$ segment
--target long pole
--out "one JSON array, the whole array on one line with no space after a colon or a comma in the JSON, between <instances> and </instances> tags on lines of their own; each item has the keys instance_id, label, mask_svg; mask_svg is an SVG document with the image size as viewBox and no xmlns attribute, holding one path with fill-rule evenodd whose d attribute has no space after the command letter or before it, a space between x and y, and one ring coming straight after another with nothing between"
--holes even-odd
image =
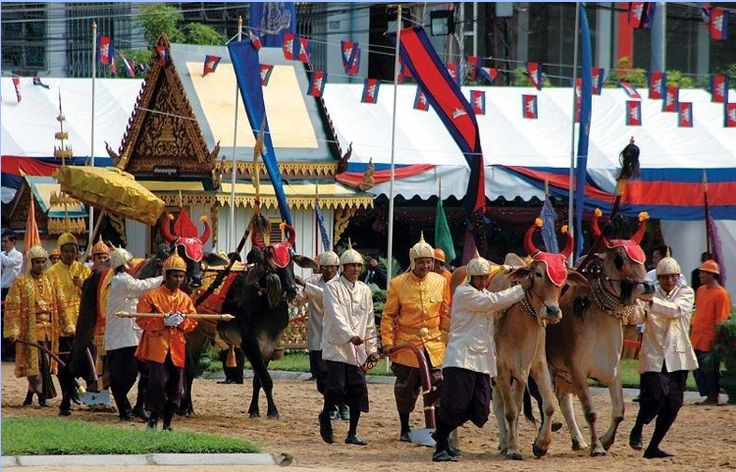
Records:
<instances>
[{"instance_id":1,"label":"long pole","mask_svg":"<svg viewBox=\"0 0 736 472\"><path fill-rule=\"evenodd\" d=\"M573 68L573 81L572 85L573 97L571 128L570 168L569 171L568 224L570 233L574 238L578 229L574 227L574 188L575 166L575 119L577 112L577 92L576 88L577 76L577 61L579 34L579 20L580 8L576 5L575 26Z\"/></svg>"},{"instance_id":2,"label":"long pole","mask_svg":"<svg viewBox=\"0 0 736 472\"><path fill-rule=\"evenodd\" d=\"M93 168L95 165L95 153L94 149L95 137L95 91L96 65L97 31L97 26L96 21L93 20L92 27L92 80L91 103L91 127L90 150L90 164ZM89 217L88 226L89 232L88 247L92 246L93 242L92 238L93 236L92 232L94 227L94 208L89 205Z\"/></svg>"},{"instance_id":3,"label":"long pole","mask_svg":"<svg viewBox=\"0 0 736 472\"><path fill-rule=\"evenodd\" d=\"M389 190L388 232L387 255L387 277L389 281L392 277L393 245L394 209L394 191L395 169L395 146L396 124L398 78L400 71L399 53L400 51L400 40L402 21L402 5L399 3L398 8L396 32L396 44L394 78L393 101L391 144L390 173Z\"/></svg>"},{"instance_id":4,"label":"long pole","mask_svg":"<svg viewBox=\"0 0 736 472\"><path fill-rule=\"evenodd\" d=\"M235 192L237 173L236 161L237 135L239 104L239 91L237 81L237 75L235 75L236 79L235 96L235 111L234 120L233 143L231 170L231 184L230 207L230 242L229 247L231 247L235 244L236 238L235 209ZM239 16L238 21L238 41L242 41L242 16ZM254 165L253 172L258 172L258 167Z\"/></svg>"}]
</instances>

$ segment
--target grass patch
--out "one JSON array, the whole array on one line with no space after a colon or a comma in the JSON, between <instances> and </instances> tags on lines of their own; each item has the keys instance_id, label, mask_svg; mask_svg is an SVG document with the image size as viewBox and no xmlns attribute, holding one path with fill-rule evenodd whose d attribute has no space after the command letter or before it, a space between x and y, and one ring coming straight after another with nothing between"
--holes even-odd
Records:
<instances>
[{"instance_id":1,"label":"grass patch","mask_svg":"<svg viewBox=\"0 0 736 472\"><path fill-rule=\"evenodd\" d=\"M621 359L620 366L622 386L625 388L639 388L640 380L640 375L638 369L638 360L634 359ZM686 389L688 391L697 391L697 387L692 373L690 373L687 378ZM589 385L603 386L592 380L589 380Z\"/></svg>"},{"instance_id":2,"label":"grass patch","mask_svg":"<svg viewBox=\"0 0 736 472\"><path fill-rule=\"evenodd\" d=\"M2 422L2 455L35 455L58 454L62 455L81 454L135 454L158 453L246 453L259 452L259 447L245 440L229 437L178 430L170 432L142 430L138 428L105 425L59 418L6 418Z\"/></svg>"}]
</instances>

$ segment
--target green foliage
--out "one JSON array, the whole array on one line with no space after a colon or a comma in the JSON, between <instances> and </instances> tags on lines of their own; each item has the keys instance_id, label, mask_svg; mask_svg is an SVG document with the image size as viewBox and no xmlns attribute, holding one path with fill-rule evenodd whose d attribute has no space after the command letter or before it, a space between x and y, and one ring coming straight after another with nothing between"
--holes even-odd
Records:
<instances>
[{"instance_id":1,"label":"green foliage","mask_svg":"<svg viewBox=\"0 0 736 472\"><path fill-rule=\"evenodd\" d=\"M695 80L691 77L683 75L681 71L675 70L667 70L667 85L677 86L680 88L693 88L695 85Z\"/></svg>"},{"instance_id":2,"label":"green foliage","mask_svg":"<svg viewBox=\"0 0 736 472\"><path fill-rule=\"evenodd\" d=\"M132 60L137 64L142 64L148 66L151 62L152 52L148 49L144 49L142 50L121 50L122 53L127 59ZM108 71L109 77L116 78L129 78L124 64L119 55L115 55L118 56L114 58L117 70L117 74L113 74L110 67L108 67ZM136 67L134 78L141 78L145 75L140 69Z\"/></svg>"},{"instance_id":3,"label":"green foliage","mask_svg":"<svg viewBox=\"0 0 736 472\"><path fill-rule=\"evenodd\" d=\"M183 31L186 44L205 45L221 45L225 43L225 37L210 26L200 23L190 23L183 27Z\"/></svg>"},{"instance_id":4,"label":"green foliage","mask_svg":"<svg viewBox=\"0 0 736 472\"><path fill-rule=\"evenodd\" d=\"M2 422L2 455L101 454L191 453L244 453L259 452L259 447L252 443L243 439L177 430L171 432L149 431L137 428L115 426L57 418L6 418Z\"/></svg>"},{"instance_id":5,"label":"green foliage","mask_svg":"<svg viewBox=\"0 0 736 472\"><path fill-rule=\"evenodd\" d=\"M631 60L627 57L622 57L617 62L616 69L626 71L622 74L618 75L615 71L611 71L604 85L604 87L610 88L618 86L619 82L628 82L635 86L643 87L647 86L647 79L646 70L641 68L632 68Z\"/></svg>"},{"instance_id":6,"label":"green foliage","mask_svg":"<svg viewBox=\"0 0 736 472\"><path fill-rule=\"evenodd\" d=\"M526 67L522 66L519 66L513 69L513 78L510 86L521 87L533 87L531 80L528 75ZM543 87L551 87L551 82L543 75Z\"/></svg>"},{"instance_id":7,"label":"green foliage","mask_svg":"<svg viewBox=\"0 0 736 472\"><path fill-rule=\"evenodd\" d=\"M399 275L404 271L396 258L392 258L392 268L391 273L388 277L388 281L395 277ZM387 258L379 257L379 266L385 270L388 274L388 268L387 270L388 262Z\"/></svg>"},{"instance_id":8,"label":"green foliage","mask_svg":"<svg viewBox=\"0 0 736 472\"><path fill-rule=\"evenodd\" d=\"M161 33L165 34L171 42L183 42L184 36L179 29L179 23L183 21L183 16L181 12L178 8L164 4L151 4L140 7L141 13L139 20L144 32L144 37L147 43L151 46L155 45Z\"/></svg>"},{"instance_id":9,"label":"green foliage","mask_svg":"<svg viewBox=\"0 0 736 472\"><path fill-rule=\"evenodd\" d=\"M731 317L719 325L716 331L714 349L722 358L726 364L728 370L736 369L736 313L735 309Z\"/></svg>"}]
</instances>

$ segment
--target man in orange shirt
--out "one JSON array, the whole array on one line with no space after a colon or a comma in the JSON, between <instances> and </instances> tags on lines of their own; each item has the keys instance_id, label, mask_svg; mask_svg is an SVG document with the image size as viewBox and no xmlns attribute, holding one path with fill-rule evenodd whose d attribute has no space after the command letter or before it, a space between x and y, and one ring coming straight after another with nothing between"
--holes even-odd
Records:
<instances>
[{"instance_id":1,"label":"man in orange shirt","mask_svg":"<svg viewBox=\"0 0 736 472\"><path fill-rule=\"evenodd\" d=\"M434 266L433 271L443 276L447 281L449 285L451 283L452 273L446 267L446 254L442 249L438 248L434 248Z\"/></svg>"},{"instance_id":2,"label":"man in orange shirt","mask_svg":"<svg viewBox=\"0 0 736 472\"><path fill-rule=\"evenodd\" d=\"M178 407L183 393L183 373L185 364L186 346L185 333L194 330L198 321L185 316L197 313L190 297L180 289L186 279L186 261L177 255L171 255L163 264L164 284L145 293L138 302L137 309L139 313L162 313L168 315L163 318L137 318L136 323L144 330L135 356L146 363L149 373L148 387L146 393L146 408L150 413L148 428L155 429L163 411L163 430L171 430L171 423L174 413Z\"/></svg>"},{"instance_id":3,"label":"man in orange shirt","mask_svg":"<svg viewBox=\"0 0 736 472\"><path fill-rule=\"evenodd\" d=\"M731 309L730 296L726 289L719 284L718 279L720 272L718 264L713 260L707 260L699 267L699 276L701 284L696 293L695 301L696 308L692 326L691 338L699 366L694 375L700 395L708 397L699 405L718 405L720 366L720 360L715 352L712 352L713 342L718 325L729 317Z\"/></svg>"}]
</instances>

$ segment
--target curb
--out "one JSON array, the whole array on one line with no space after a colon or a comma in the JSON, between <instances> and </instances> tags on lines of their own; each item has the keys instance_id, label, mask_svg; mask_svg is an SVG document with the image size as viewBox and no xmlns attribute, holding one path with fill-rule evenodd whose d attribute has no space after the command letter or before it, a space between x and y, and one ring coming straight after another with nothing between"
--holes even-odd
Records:
<instances>
[{"instance_id":1,"label":"curb","mask_svg":"<svg viewBox=\"0 0 736 472\"><path fill-rule=\"evenodd\" d=\"M288 466L292 461L292 456L285 454L254 453L206 454L191 454L154 453L150 454L126 455L54 455L22 456L2 456L0 464L4 467L71 466L138 466L155 465L181 466L204 465L251 465L258 466L271 465Z\"/></svg>"}]
</instances>

